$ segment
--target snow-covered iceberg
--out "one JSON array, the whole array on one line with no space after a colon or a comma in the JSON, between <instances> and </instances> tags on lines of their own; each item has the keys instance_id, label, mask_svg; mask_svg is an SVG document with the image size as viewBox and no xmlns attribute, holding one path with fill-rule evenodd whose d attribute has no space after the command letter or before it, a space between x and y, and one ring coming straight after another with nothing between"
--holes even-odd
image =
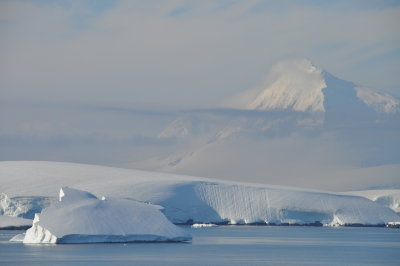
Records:
<instances>
[{"instance_id":1,"label":"snow-covered iceberg","mask_svg":"<svg viewBox=\"0 0 400 266\"><path fill-rule=\"evenodd\" d=\"M202 228L207 227L205 228L210 227L216 227L219 225L208 223L210 224L204 224L196 223L192 225L191 224L191 228Z\"/></svg>"},{"instance_id":2,"label":"snow-covered iceberg","mask_svg":"<svg viewBox=\"0 0 400 266\"><path fill-rule=\"evenodd\" d=\"M134 242L138 241L153 242L164 242L169 241L174 242L191 240L191 236L182 229L174 225L159 211L159 207L157 206L125 199L109 198L105 198L99 199L91 193L66 187L60 190L59 202L58 202L43 210L41 214L36 214L32 227L28 229L23 239L23 243L88 243L111 242Z\"/></svg>"},{"instance_id":3,"label":"snow-covered iceberg","mask_svg":"<svg viewBox=\"0 0 400 266\"><path fill-rule=\"evenodd\" d=\"M23 196L27 197L33 195L50 198L56 197L55 193L60 187L69 186L99 194L120 198L127 198L162 206L162 212L172 223L257 224L301 224L352 225L356 224L365 225L383 225L392 222L400 222L400 217L396 212L389 208L363 197L329 192L286 187L222 181L220 180L126 169L89 165L52 162L0 162L0 191L4 192L12 199ZM99 206L109 206L106 201ZM39 222L41 226L43 219L42 214ZM95 202L101 202L97 199L91 199ZM112 206L118 207L119 203Z\"/></svg>"}]
</instances>

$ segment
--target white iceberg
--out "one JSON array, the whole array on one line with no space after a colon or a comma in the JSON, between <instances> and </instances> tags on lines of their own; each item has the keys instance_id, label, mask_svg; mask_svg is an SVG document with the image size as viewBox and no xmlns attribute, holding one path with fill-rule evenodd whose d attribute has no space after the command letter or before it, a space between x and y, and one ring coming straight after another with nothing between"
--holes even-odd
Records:
<instances>
[{"instance_id":1,"label":"white iceberg","mask_svg":"<svg viewBox=\"0 0 400 266\"><path fill-rule=\"evenodd\" d=\"M23 241L25 237L26 233L24 233L16 235L9 240L11 242L23 242Z\"/></svg>"},{"instance_id":2,"label":"white iceberg","mask_svg":"<svg viewBox=\"0 0 400 266\"><path fill-rule=\"evenodd\" d=\"M191 236L182 229L174 225L159 211L159 207L157 206L125 199L109 198L105 198L99 199L94 195L84 191L64 187L60 191L60 201L43 210L41 214L36 214L32 227L28 229L22 243L89 243L112 242L170 242L187 241L191 240ZM18 237L13 240L18 240Z\"/></svg>"},{"instance_id":3,"label":"white iceberg","mask_svg":"<svg viewBox=\"0 0 400 266\"><path fill-rule=\"evenodd\" d=\"M191 228L197 228L210 227L214 227L218 226L218 225L210 223L196 223L192 225Z\"/></svg>"}]
</instances>

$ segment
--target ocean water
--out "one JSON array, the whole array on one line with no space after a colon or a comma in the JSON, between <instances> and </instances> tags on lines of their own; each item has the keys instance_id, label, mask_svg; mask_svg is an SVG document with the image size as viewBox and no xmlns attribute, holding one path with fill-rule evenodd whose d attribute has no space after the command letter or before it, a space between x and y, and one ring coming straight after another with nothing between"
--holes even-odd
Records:
<instances>
[{"instance_id":1,"label":"ocean water","mask_svg":"<svg viewBox=\"0 0 400 266\"><path fill-rule=\"evenodd\" d=\"M365 228L294 227L264 226L220 226L208 228L195 228L184 227L193 234L193 241L189 243L155 243L75 244L53 245L30 245L8 242L8 239L22 231L0 231L0 265L156 265L304 265L400 265L400 230L384 228Z\"/></svg>"}]
</instances>

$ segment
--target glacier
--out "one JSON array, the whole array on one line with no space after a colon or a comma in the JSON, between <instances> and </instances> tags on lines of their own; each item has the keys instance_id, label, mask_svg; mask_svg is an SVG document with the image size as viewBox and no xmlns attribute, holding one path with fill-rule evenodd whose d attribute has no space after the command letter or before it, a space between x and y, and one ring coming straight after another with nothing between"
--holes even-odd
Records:
<instances>
[{"instance_id":1,"label":"glacier","mask_svg":"<svg viewBox=\"0 0 400 266\"><path fill-rule=\"evenodd\" d=\"M373 189L369 190L365 190L353 191L346 192L343 194L361 196L369 199L382 205L390 208L395 211L395 212L400 213L400 189L377 189L371 190Z\"/></svg>"},{"instance_id":2,"label":"glacier","mask_svg":"<svg viewBox=\"0 0 400 266\"><path fill-rule=\"evenodd\" d=\"M363 197L323 191L288 187L224 181L212 179L102 166L55 162L12 161L10 162L0 162L0 190L11 199L22 197L34 199L35 197L52 199L56 205L58 196L53 193L61 187L73 187L80 190L90 191L98 195L107 195L113 198L119 198L157 205L162 207L162 212L172 223L179 224L210 223L217 224L263 224L312 225L383 225L393 222L400 222L400 216L393 210L388 207Z\"/></svg>"},{"instance_id":3,"label":"glacier","mask_svg":"<svg viewBox=\"0 0 400 266\"><path fill-rule=\"evenodd\" d=\"M91 243L114 242L170 242L191 241L191 236L182 229L174 225L159 211L159 207L149 204L137 202L131 200L114 198L105 198L99 199L91 193L84 191L65 187L60 190L59 201L44 209L40 214L36 214L31 228L26 231L22 241L27 244L40 243L54 244L71 243ZM23 238L17 236L11 240L16 241Z\"/></svg>"}]
</instances>

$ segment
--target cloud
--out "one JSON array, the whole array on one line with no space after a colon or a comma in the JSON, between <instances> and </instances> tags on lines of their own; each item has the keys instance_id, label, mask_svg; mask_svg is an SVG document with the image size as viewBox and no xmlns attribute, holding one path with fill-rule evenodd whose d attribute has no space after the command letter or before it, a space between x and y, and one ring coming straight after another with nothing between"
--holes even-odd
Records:
<instances>
[{"instance_id":1,"label":"cloud","mask_svg":"<svg viewBox=\"0 0 400 266\"><path fill-rule=\"evenodd\" d=\"M0 154L0 160L50 160L107 164L118 163L145 158L152 153L170 149L171 145L175 144L175 140L169 139L158 139L157 135L168 123L176 117L176 112L172 112L152 110L149 111L107 106L68 104L24 103L15 102L9 103L1 101L0 106L0 144L2 148Z\"/></svg>"}]
</instances>

